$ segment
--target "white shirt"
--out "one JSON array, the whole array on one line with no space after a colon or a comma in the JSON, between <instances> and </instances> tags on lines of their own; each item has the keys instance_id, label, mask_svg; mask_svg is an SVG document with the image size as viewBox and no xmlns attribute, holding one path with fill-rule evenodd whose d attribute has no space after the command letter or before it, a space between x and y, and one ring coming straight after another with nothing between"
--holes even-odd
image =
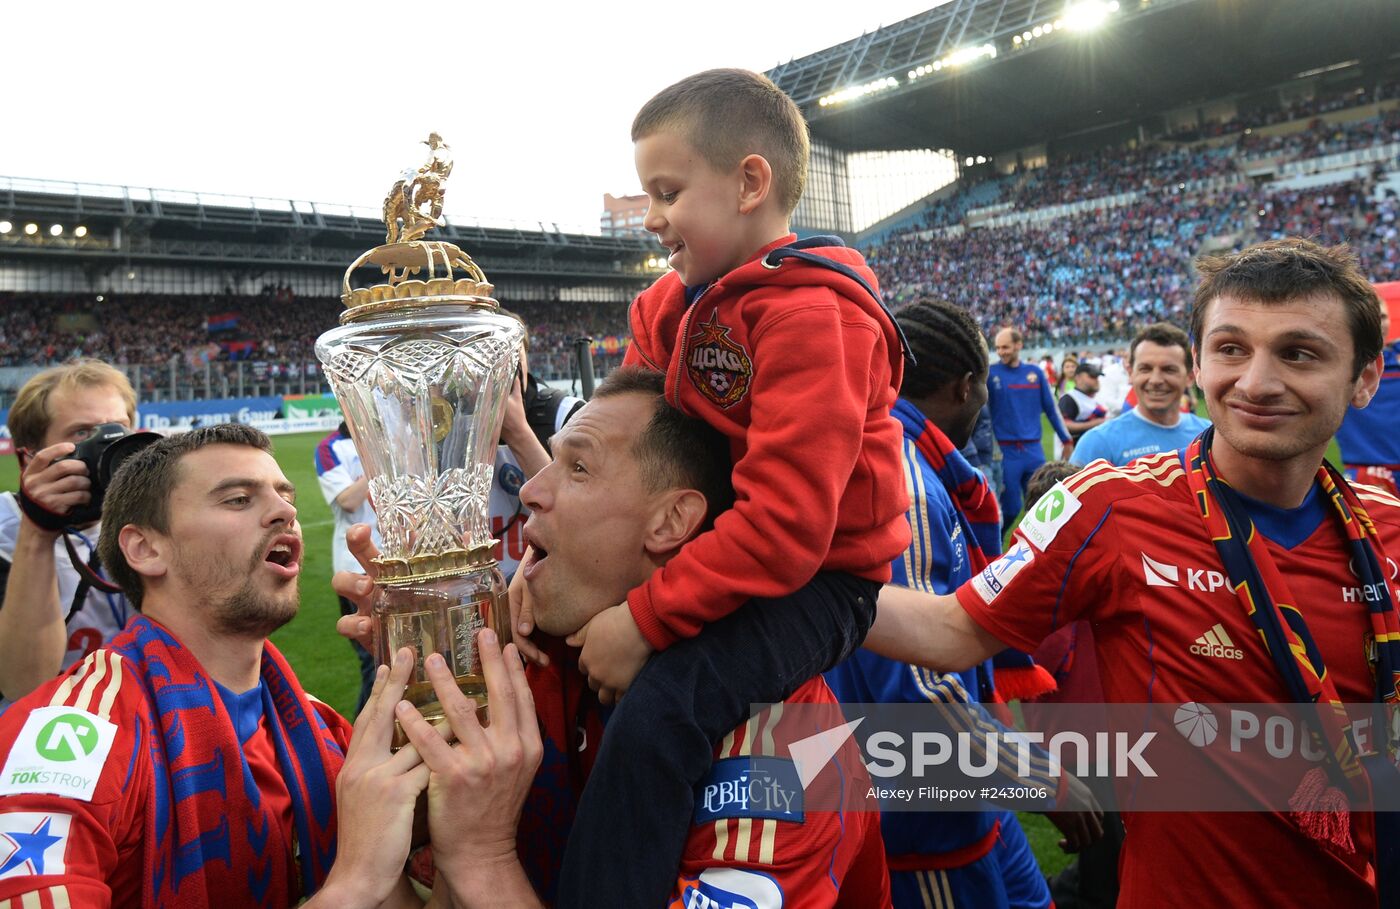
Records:
<instances>
[{"instance_id":1,"label":"white shirt","mask_svg":"<svg viewBox=\"0 0 1400 909\"><path fill-rule=\"evenodd\" d=\"M347 488L364 475L364 470L352 439L333 433L321 441L316 450L315 461L321 490L333 514L334 526L332 543L333 571L361 572L362 568L350 552L346 542L346 533L351 525L365 523L371 527L371 537L376 547L382 546L376 518L368 495L358 508L348 511L337 505L336 498Z\"/></svg>"},{"instance_id":2,"label":"white shirt","mask_svg":"<svg viewBox=\"0 0 1400 909\"><path fill-rule=\"evenodd\" d=\"M122 630L133 611L125 596L90 588L79 609L66 623L68 635L66 651L58 674L105 644ZM61 535L54 543L54 552L59 607L66 620L82 578L72 564ZM7 564L13 560L22 514L15 493L0 493L0 556ZM98 539L99 524L80 531L70 532L77 553L85 563L89 561ZM0 697L0 711L9 705L10 701Z\"/></svg>"}]
</instances>

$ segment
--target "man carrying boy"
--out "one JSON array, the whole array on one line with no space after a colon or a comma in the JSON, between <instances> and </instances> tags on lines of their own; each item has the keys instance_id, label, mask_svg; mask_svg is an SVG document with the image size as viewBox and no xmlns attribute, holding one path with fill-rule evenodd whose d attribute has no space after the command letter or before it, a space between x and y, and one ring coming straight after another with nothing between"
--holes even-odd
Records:
<instances>
[{"instance_id":1,"label":"man carrying boy","mask_svg":"<svg viewBox=\"0 0 1400 909\"><path fill-rule=\"evenodd\" d=\"M889 415L902 376L901 336L875 291L875 278L858 253L830 237L797 242L787 223L802 191L808 155L807 128L796 105L766 78L745 70L713 70L685 79L649 100L633 123L637 171L651 204L644 224L669 248L672 271L640 296L630 311L634 339L625 361L666 373L666 400L723 432L733 454L735 505L620 604L603 610L569 640L583 648L579 663L606 700L629 693L611 719L583 799L562 870L561 894L594 905L661 905L672 887L694 801L693 789L709 769L712 745L748 715L750 704L776 702L859 647L873 617L874 598L909 539L898 424ZM518 578L528 579L549 556L537 547L523 562ZM516 584L521 631L531 629L523 585ZM748 600L760 600L724 622Z\"/></svg>"}]
</instances>

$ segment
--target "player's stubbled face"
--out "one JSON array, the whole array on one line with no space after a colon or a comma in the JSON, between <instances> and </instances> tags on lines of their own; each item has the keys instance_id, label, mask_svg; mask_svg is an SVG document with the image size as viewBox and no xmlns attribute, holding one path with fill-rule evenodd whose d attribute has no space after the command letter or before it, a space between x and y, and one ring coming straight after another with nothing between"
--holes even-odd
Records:
<instances>
[{"instance_id":1,"label":"player's stubbled face","mask_svg":"<svg viewBox=\"0 0 1400 909\"><path fill-rule=\"evenodd\" d=\"M531 548L519 567L534 601L536 625L546 633L563 636L578 630L601 609L623 602L629 590L646 580L655 566L647 559L644 540L653 501L634 445L655 412L656 398L648 394L625 393L591 400L551 439L553 461L528 481L521 491L521 500L532 511L523 533Z\"/></svg>"},{"instance_id":2,"label":"player's stubbled face","mask_svg":"<svg viewBox=\"0 0 1400 909\"><path fill-rule=\"evenodd\" d=\"M1198 379L1220 439L1242 456L1270 461L1281 461L1304 456L1318 461L1350 405L1368 402L1378 380L1374 364L1353 380L1353 346L1345 306L1337 297L1305 298L1279 303L1265 303L1222 296L1210 302L1198 344Z\"/></svg>"}]
</instances>

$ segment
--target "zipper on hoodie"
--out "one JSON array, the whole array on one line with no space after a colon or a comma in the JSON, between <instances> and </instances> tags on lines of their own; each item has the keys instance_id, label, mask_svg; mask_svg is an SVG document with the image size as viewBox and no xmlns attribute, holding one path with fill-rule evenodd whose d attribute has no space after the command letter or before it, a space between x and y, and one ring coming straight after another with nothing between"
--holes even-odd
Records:
<instances>
[{"instance_id":1,"label":"zipper on hoodie","mask_svg":"<svg viewBox=\"0 0 1400 909\"><path fill-rule=\"evenodd\" d=\"M674 390L674 399L671 403L677 410L682 410L680 400L680 387L681 373L686 367L687 348L690 334L689 328L696 309L703 298L714 285L713 283L701 290L689 307L682 324L679 351L679 356L675 365L677 369L676 380L673 384Z\"/></svg>"}]
</instances>

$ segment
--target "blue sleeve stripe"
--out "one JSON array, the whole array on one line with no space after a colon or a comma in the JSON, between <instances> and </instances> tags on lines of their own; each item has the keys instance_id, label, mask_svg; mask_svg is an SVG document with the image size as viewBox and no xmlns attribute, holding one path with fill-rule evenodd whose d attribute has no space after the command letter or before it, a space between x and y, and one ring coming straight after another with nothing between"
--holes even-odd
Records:
<instances>
[{"instance_id":1,"label":"blue sleeve stripe","mask_svg":"<svg viewBox=\"0 0 1400 909\"><path fill-rule=\"evenodd\" d=\"M340 438L339 433L335 432L323 438L317 446L314 457L318 477L327 471L339 466L340 461L334 450L334 442Z\"/></svg>"},{"instance_id":2,"label":"blue sleeve stripe","mask_svg":"<svg viewBox=\"0 0 1400 909\"><path fill-rule=\"evenodd\" d=\"M1053 631L1057 626L1058 613L1070 578L1078 559L1087 548L1094 537L1104 525L1112 510L1112 505L1110 504L1098 522L1079 547L1069 561L1058 592L1052 613L1049 631Z\"/></svg>"}]
</instances>

